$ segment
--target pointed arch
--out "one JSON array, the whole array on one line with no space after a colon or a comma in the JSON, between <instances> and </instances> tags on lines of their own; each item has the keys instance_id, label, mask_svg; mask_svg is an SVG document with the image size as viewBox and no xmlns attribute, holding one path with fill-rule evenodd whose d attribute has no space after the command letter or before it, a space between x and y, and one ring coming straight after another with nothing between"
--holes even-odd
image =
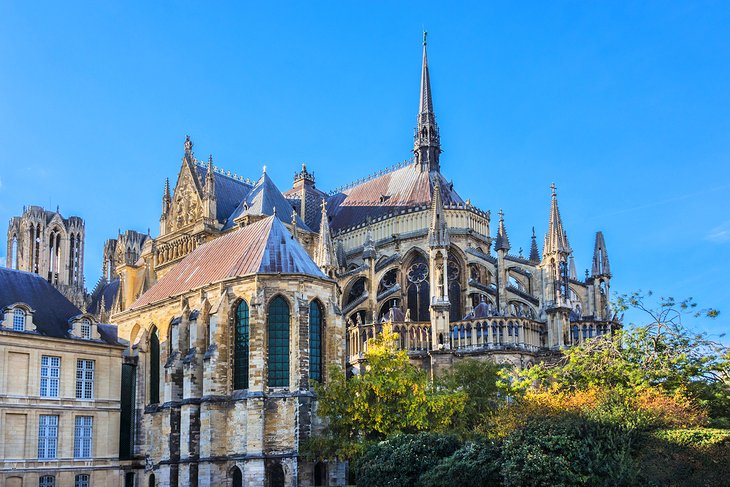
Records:
<instances>
[{"instance_id":1,"label":"pointed arch","mask_svg":"<svg viewBox=\"0 0 730 487\"><path fill-rule=\"evenodd\" d=\"M409 258L405 273L407 289L406 288L407 308L410 313L410 317L411 321L421 322L430 321L430 298L429 275L429 266L428 261L424 253L415 249L409 253Z\"/></svg>"},{"instance_id":2,"label":"pointed arch","mask_svg":"<svg viewBox=\"0 0 730 487\"><path fill-rule=\"evenodd\" d=\"M234 353L233 362L233 390L249 389L249 363L250 341L249 307L246 301L241 299L236 306L234 316L234 345L233 349Z\"/></svg>"},{"instance_id":3,"label":"pointed arch","mask_svg":"<svg viewBox=\"0 0 730 487\"><path fill-rule=\"evenodd\" d=\"M229 472L232 487L243 487L243 476L241 471L238 466L234 465Z\"/></svg>"},{"instance_id":4,"label":"pointed arch","mask_svg":"<svg viewBox=\"0 0 730 487\"><path fill-rule=\"evenodd\" d=\"M149 404L156 404L160 402L159 390L160 374L160 350L159 329L154 325L152 325L149 335L149 365L148 369L149 395Z\"/></svg>"},{"instance_id":5,"label":"pointed arch","mask_svg":"<svg viewBox=\"0 0 730 487\"><path fill-rule=\"evenodd\" d=\"M268 348L268 383L269 387L285 387L289 385L290 315L290 307L288 302L283 296L279 295L271 300L268 307L267 320Z\"/></svg>"}]
</instances>

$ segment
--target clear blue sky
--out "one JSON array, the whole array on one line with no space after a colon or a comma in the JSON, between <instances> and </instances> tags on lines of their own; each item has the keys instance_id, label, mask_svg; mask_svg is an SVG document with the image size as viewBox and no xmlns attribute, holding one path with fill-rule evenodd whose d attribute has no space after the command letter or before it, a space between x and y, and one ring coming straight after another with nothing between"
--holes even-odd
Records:
<instances>
[{"instance_id":1,"label":"clear blue sky","mask_svg":"<svg viewBox=\"0 0 730 487\"><path fill-rule=\"evenodd\" d=\"M316 173L318 186L327 190L409 157L418 99L422 28L429 30L429 55L435 107L445 149L441 166L462 196L494 214L503 207L513 249L527 248L533 224L541 236L547 227L550 182L557 183L561 210L580 273L590 265L595 230L603 229L614 273L613 290L620 293L642 288L677 297L694 296L702 305L718 307L725 315L696 325L717 334L725 331L730 313L730 83L730 2L567 2L446 4L442 2L292 2L270 7L239 2L0 2L0 223L21 212L23 205L38 204L85 218L87 227L86 268L89 288L99 279L103 241L125 228L157 232L164 178L177 176L185 133L192 135L200 160L212 153L217 165L255 179L264 163L282 190L290 185L293 172L303 161ZM0 258L5 253L4 227Z\"/></svg>"}]
</instances>

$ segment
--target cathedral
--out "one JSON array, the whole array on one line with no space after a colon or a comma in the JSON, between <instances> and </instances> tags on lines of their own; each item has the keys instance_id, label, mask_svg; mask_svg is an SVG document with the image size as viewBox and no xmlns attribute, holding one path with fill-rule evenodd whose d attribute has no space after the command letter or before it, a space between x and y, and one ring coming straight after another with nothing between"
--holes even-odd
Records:
<instances>
[{"instance_id":1,"label":"cathedral","mask_svg":"<svg viewBox=\"0 0 730 487\"><path fill-rule=\"evenodd\" d=\"M534 229L528 256L513 253L502 210L492 226L492 212L473 206L442 173L440 135L433 104L424 35L419 103L411 160L328 192L317 187L314 173L305 166L295 172L291 188L280 190L264 169L256 181L196 158L190 137L185 138L180 169L173 185L164 181L158 236L126 230L104 245L103 275L84 304L99 323L115 323L120 341L127 345L122 368L120 453L123 485L196 486L279 486L340 485L346 483L346 464L305 462L297 456L300 442L325 427L317 416L312 382L327 381L330 367L339 366L351 374L363 373L368 341L390 322L413 363L435 375L465 356L523 367L556 356L560 350L622 326L608 306L611 272L603 234L597 231L591 269L579 278L558 205L557 187L546 196L548 230L539 245ZM17 247L16 267L41 274L61 289L83 284L83 267L77 257L83 245L83 221L31 208L19 219L12 219L8 236ZM53 221L62 229L60 240L54 240Z\"/></svg>"}]
</instances>

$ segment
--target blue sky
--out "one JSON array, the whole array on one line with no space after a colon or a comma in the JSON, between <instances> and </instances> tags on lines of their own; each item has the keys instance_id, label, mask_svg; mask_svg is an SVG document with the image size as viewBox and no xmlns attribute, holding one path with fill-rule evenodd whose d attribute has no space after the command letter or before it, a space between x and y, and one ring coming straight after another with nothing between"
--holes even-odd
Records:
<instances>
[{"instance_id":1,"label":"blue sky","mask_svg":"<svg viewBox=\"0 0 730 487\"><path fill-rule=\"evenodd\" d=\"M435 108L444 146L442 170L463 197L494 214L503 207L513 249L528 248L532 225L542 235L547 226L551 181L557 184L561 210L580 273L590 265L595 230L603 229L614 274L613 290L619 293L642 289L677 297L693 296L700 304L726 311L716 321L697 320L696 326L718 335L727 329L730 259L730 88L730 2L545 2L527 3L331 2L254 3L230 2L0 2L0 222L21 213L23 205L37 204L84 217L87 225L86 279L91 288L100 275L102 244L120 228L157 232L164 178L177 176L185 133L192 136L200 160L212 153L216 164L256 180L264 164L282 190L290 186L293 173L303 161L316 173L318 187L330 189L410 157L418 94L422 28L429 30L429 56Z\"/></svg>"}]
</instances>

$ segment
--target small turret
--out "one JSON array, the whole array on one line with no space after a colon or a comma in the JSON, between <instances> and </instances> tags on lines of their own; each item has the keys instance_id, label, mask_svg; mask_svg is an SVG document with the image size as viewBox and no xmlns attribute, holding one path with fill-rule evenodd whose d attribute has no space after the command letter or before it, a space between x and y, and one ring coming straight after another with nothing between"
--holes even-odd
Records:
<instances>
[{"instance_id":1,"label":"small turret","mask_svg":"<svg viewBox=\"0 0 730 487\"><path fill-rule=\"evenodd\" d=\"M540 262L540 255L538 247L536 241L536 236L535 229L533 226L532 229L531 245L530 249L529 260L532 262Z\"/></svg>"},{"instance_id":2,"label":"small turret","mask_svg":"<svg viewBox=\"0 0 730 487\"><path fill-rule=\"evenodd\" d=\"M449 246L449 232L442 200L441 195L441 189L438 179L433 186L433 192L431 204L431 221L429 229L429 246L432 248L445 248Z\"/></svg>"},{"instance_id":3,"label":"small turret","mask_svg":"<svg viewBox=\"0 0 730 487\"><path fill-rule=\"evenodd\" d=\"M320 225L319 240L315 258L316 263L324 273L331 277L335 277L335 271L338 266L333 243L331 237L328 216L327 217L326 201L322 198L321 209L321 220Z\"/></svg>"},{"instance_id":4,"label":"small turret","mask_svg":"<svg viewBox=\"0 0 730 487\"><path fill-rule=\"evenodd\" d=\"M603 234L599 230L596 235L593 258L592 273L593 278L601 276L611 277L610 266L605 243Z\"/></svg>"},{"instance_id":5,"label":"small turret","mask_svg":"<svg viewBox=\"0 0 730 487\"><path fill-rule=\"evenodd\" d=\"M367 259L374 260L376 257L376 252L375 243L370 228L368 228L365 238L363 249L363 260L369 260Z\"/></svg>"},{"instance_id":6,"label":"small turret","mask_svg":"<svg viewBox=\"0 0 730 487\"><path fill-rule=\"evenodd\" d=\"M501 208L499 214L499 225L497 235L495 241L495 251L509 251L510 247L509 239L506 230L504 223L504 214Z\"/></svg>"},{"instance_id":7,"label":"small turret","mask_svg":"<svg viewBox=\"0 0 730 487\"><path fill-rule=\"evenodd\" d=\"M545 237L545 243L543 251L543 259L547 259L547 257L559 257L555 260L566 260L567 256L572 252L562 222L558 206L556 187L554 183L551 186L552 196L549 223L548 230Z\"/></svg>"},{"instance_id":8,"label":"small turret","mask_svg":"<svg viewBox=\"0 0 730 487\"><path fill-rule=\"evenodd\" d=\"M210 222L215 222L216 220L217 207L213 160L212 156L210 154L205 178L203 203L205 215L205 218Z\"/></svg>"}]
</instances>

